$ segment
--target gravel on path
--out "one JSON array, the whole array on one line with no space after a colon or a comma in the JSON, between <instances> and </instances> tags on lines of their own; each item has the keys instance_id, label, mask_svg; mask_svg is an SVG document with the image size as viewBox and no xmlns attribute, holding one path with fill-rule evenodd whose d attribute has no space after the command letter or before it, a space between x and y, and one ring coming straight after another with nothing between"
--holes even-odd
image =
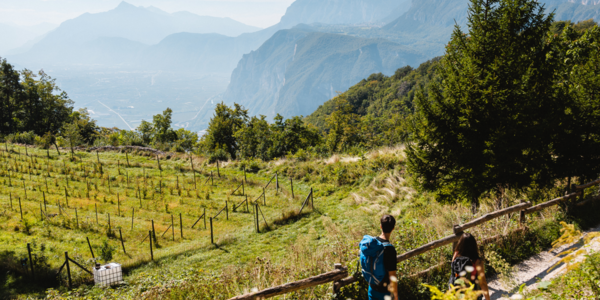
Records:
<instances>
[{"instance_id":1,"label":"gravel on path","mask_svg":"<svg viewBox=\"0 0 600 300\"><path fill-rule=\"evenodd\" d=\"M554 251L545 251L517 265L514 274L514 282L519 283L514 286L518 287L524 283L527 285L527 289L536 289L538 282L544 281L548 281L564 273L567 265L561 264L557 267L554 266L560 259L556 255L561 252L568 249L579 249L583 246L578 243L562 247ZM504 285L496 276L490 278L488 285L490 292L491 300L498 300L509 299L514 293L513 289ZM595 238L586 248L588 253L600 251L600 238ZM596 232L600 232L600 226L598 226L585 232L585 233ZM581 254L574 261L579 261L585 259L585 254Z\"/></svg>"}]
</instances>

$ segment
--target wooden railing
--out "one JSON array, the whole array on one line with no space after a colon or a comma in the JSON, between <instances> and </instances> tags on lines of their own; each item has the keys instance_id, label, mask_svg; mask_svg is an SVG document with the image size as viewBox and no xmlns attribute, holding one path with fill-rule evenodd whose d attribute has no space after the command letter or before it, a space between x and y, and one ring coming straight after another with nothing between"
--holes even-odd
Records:
<instances>
[{"instance_id":1,"label":"wooden railing","mask_svg":"<svg viewBox=\"0 0 600 300\"><path fill-rule=\"evenodd\" d=\"M524 223L527 215L551 206L557 205L565 201L584 194L585 189L600 184L600 179L578 186L574 186L575 192L566 195L534 206L529 202L522 203L500 210L489 213L464 224L460 225L454 225L453 230L454 234L432 242L397 256L397 263L441 247L458 241L462 233L466 230L480 225L502 216L513 213L519 212L520 216L520 222ZM348 276L348 268L336 263L334 271L322 274L298 281L235 297L229 300L263 299L270 298L275 296L293 292L302 289L310 288L319 285L333 282L333 287L335 294L343 287L354 283L359 280L353 276ZM441 266L439 265L413 275L420 276L432 269ZM600 197L595 197L591 199L600 199Z\"/></svg>"}]
</instances>

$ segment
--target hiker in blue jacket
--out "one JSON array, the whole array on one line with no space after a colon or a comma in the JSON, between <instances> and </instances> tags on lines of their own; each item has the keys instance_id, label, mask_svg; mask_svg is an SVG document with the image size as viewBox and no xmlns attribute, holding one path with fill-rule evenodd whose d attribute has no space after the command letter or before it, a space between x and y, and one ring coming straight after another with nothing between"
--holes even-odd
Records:
<instances>
[{"instance_id":1,"label":"hiker in blue jacket","mask_svg":"<svg viewBox=\"0 0 600 300\"><path fill-rule=\"evenodd\" d=\"M393 216L389 215L385 215L380 219L382 233L379 237L374 237L366 235L360 243L360 256L363 276L369 285L368 294L370 300L386 300L387 295L390 299L398 300L397 281L397 253L394 247L390 242L390 237L396 222Z\"/></svg>"}]
</instances>

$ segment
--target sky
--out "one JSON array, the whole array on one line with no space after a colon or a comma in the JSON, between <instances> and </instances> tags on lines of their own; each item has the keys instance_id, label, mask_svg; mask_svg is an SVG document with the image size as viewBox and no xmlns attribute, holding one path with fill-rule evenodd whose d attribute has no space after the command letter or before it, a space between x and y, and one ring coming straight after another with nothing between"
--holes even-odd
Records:
<instances>
[{"instance_id":1,"label":"sky","mask_svg":"<svg viewBox=\"0 0 600 300\"><path fill-rule=\"evenodd\" d=\"M264 28L276 24L285 13L286 9L295 0L127 0L128 3L138 6L154 6L167 12L188 11L199 15L221 17L228 17L246 24ZM93 13L107 11L116 7L122 0L0 0L0 23L28 26L44 23L59 24L66 20L74 18L86 12Z\"/></svg>"}]
</instances>

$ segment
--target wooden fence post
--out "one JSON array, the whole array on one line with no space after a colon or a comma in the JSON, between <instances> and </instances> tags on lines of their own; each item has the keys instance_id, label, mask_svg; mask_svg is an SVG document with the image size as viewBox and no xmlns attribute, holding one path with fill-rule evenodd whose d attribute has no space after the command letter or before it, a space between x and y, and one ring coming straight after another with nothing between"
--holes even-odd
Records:
<instances>
[{"instance_id":1,"label":"wooden fence post","mask_svg":"<svg viewBox=\"0 0 600 300\"><path fill-rule=\"evenodd\" d=\"M93 250L93 249L90 242L88 237L86 237L87 242L91 253L92 257L94 260L95 262L95 256Z\"/></svg>"},{"instance_id":2,"label":"wooden fence post","mask_svg":"<svg viewBox=\"0 0 600 300\"><path fill-rule=\"evenodd\" d=\"M134 222L134 218L135 208L132 208L132 221L131 230L133 230Z\"/></svg>"},{"instance_id":3,"label":"wooden fence post","mask_svg":"<svg viewBox=\"0 0 600 300\"><path fill-rule=\"evenodd\" d=\"M174 223L173 216L171 213L171 219L172 223L171 225L172 231L172 235L173 241L175 241L174 234Z\"/></svg>"},{"instance_id":4,"label":"wooden fence post","mask_svg":"<svg viewBox=\"0 0 600 300\"><path fill-rule=\"evenodd\" d=\"M204 217L204 223L205 229L207 229L206 218L206 208L204 208L203 219Z\"/></svg>"},{"instance_id":5,"label":"wooden fence post","mask_svg":"<svg viewBox=\"0 0 600 300\"><path fill-rule=\"evenodd\" d=\"M211 182L211 186L215 185L214 184L213 175L213 171L211 171L211 176L210 174Z\"/></svg>"},{"instance_id":6,"label":"wooden fence post","mask_svg":"<svg viewBox=\"0 0 600 300\"><path fill-rule=\"evenodd\" d=\"M217 162L216 164L217 166L217 170L218 176L220 179L220 173L219 164L219 160L215 161Z\"/></svg>"},{"instance_id":7,"label":"wooden fence post","mask_svg":"<svg viewBox=\"0 0 600 300\"><path fill-rule=\"evenodd\" d=\"M110 215L109 213L107 214L108 218L108 231L111 232L111 226L110 219Z\"/></svg>"},{"instance_id":8,"label":"wooden fence post","mask_svg":"<svg viewBox=\"0 0 600 300\"><path fill-rule=\"evenodd\" d=\"M149 231L149 236L150 250L151 258L152 262L154 260L153 255L152 242L153 244L152 235L152 231Z\"/></svg>"},{"instance_id":9,"label":"wooden fence post","mask_svg":"<svg viewBox=\"0 0 600 300\"><path fill-rule=\"evenodd\" d=\"M47 213L46 201L45 192L41 192L43 193L44 212L45 211Z\"/></svg>"},{"instance_id":10,"label":"wooden fence post","mask_svg":"<svg viewBox=\"0 0 600 300\"><path fill-rule=\"evenodd\" d=\"M266 207L266 191L264 187L263 188L263 198L264 204Z\"/></svg>"},{"instance_id":11,"label":"wooden fence post","mask_svg":"<svg viewBox=\"0 0 600 300\"><path fill-rule=\"evenodd\" d=\"M23 215L21 202L21 198L19 196L19 204L20 212L21 220L23 220Z\"/></svg>"},{"instance_id":12,"label":"wooden fence post","mask_svg":"<svg viewBox=\"0 0 600 300\"><path fill-rule=\"evenodd\" d=\"M228 201L226 201L225 211L226 213L226 218L228 221Z\"/></svg>"},{"instance_id":13,"label":"wooden fence post","mask_svg":"<svg viewBox=\"0 0 600 300\"><path fill-rule=\"evenodd\" d=\"M68 280L68 287L71 288L72 284L70 268L68 253L69 252L65 252L65 259L67 272Z\"/></svg>"},{"instance_id":14,"label":"wooden fence post","mask_svg":"<svg viewBox=\"0 0 600 300\"><path fill-rule=\"evenodd\" d=\"M75 208L76 222L77 229L78 227L79 229L78 216L77 208Z\"/></svg>"},{"instance_id":15,"label":"wooden fence post","mask_svg":"<svg viewBox=\"0 0 600 300\"><path fill-rule=\"evenodd\" d=\"M182 215L183 214L179 213L180 221L180 231L181 237L183 240L183 228Z\"/></svg>"},{"instance_id":16,"label":"wooden fence post","mask_svg":"<svg viewBox=\"0 0 600 300\"><path fill-rule=\"evenodd\" d=\"M119 228L120 239L121 241L122 247L125 255L126 253L127 255L125 248L123 239L122 234L121 228Z\"/></svg>"},{"instance_id":17,"label":"wooden fence post","mask_svg":"<svg viewBox=\"0 0 600 300\"><path fill-rule=\"evenodd\" d=\"M278 172L276 172L276 192L278 192L279 187L278 176Z\"/></svg>"},{"instance_id":18,"label":"wooden fence post","mask_svg":"<svg viewBox=\"0 0 600 300\"><path fill-rule=\"evenodd\" d=\"M10 206L11 211L13 209L12 198L12 194L13 193L9 192Z\"/></svg>"},{"instance_id":19,"label":"wooden fence post","mask_svg":"<svg viewBox=\"0 0 600 300\"><path fill-rule=\"evenodd\" d=\"M244 182L247 182L246 171L244 166L243 170L244 176Z\"/></svg>"},{"instance_id":20,"label":"wooden fence post","mask_svg":"<svg viewBox=\"0 0 600 300\"><path fill-rule=\"evenodd\" d=\"M211 240L211 244L214 244L213 233L213 226L212 217L209 218L210 222L210 232Z\"/></svg>"},{"instance_id":21,"label":"wooden fence post","mask_svg":"<svg viewBox=\"0 0 600 300\"><path fill-rule=\"evenodd\" d=\"M254 207L256 219L256 227L257 233L260 233L259 222L258 207L258 203L255 203Z\"/></svg>"},{"instance_id":22,"label":"wooden fence post","mask_svg":"<svg viewBox=\"0 0 600 300\"><path fill-rule=\"evenodd\" d=\"M463 231L460 229L459 225L454 225L453 228L453 232L455 236L459 236L462 235ZM453 242L452 245L452 252L453 254L456 248L457 242Z\"/></svg>"},{"instance_id":23,"label":"wooden fence post","mask_svg":"<svg viewBox=\"0 0 600 300\"><path fill-rule=\"evenodd\" d=\"M311 187L310 195L311 199L311 209L314 210L314 199L313 188Z\"/></svg>"},{"instance_id":24,"label":"wooden fence post","mask_svg":"<svg viewBox=\"0 0 600 300\"><path fill-rule=\"evenodd\" d=\"M339 293L341 286L339 281L334 281L333 284L333 290L335 297ZM334 268L335 266L335 270L343 270L344 268L341 263L335 263Z\"/></svg>"},{"instance_id":25,"label":"wooden fence post","mask_svg":"<svg viewBox=\"0 0 600 300\"><path fill-rule=\"evenodd\" d=\"M293 179L294 178L290 177L290 180L291 190L293 200L295 198L294 195Z\"/></svg>"},{"instance_id":26,"label":"wooden fence post","mask_svg":"<svg viewBox=\"0 0 600 300\"><path fill-rule=\"evenodd\" d=\"M120 213L120 204L119 193L117 193L117 198L118 210L118 214L119 218L121 216Z\"/></svg>"},{"instance_id":27,"label":"wooden fence post","mask_svg":"<svg viewBox=\"0 0 600 300\"><path fill-rule=\"evenodd\" d=\"M27 247L29 258L30 265L32 278L34 279L35 278L35 274L33 262L31 252L31 247L30 243L27 243Z\"/></svg>"},{"instance_id":28,"label":"wooden fence post","mask_svg":"<svg viewBox=\"0 0 600 300\"><path fill-rule=\"evenodd\" d=\"M155 221L151 220L152 226L152 234L151 239L153 238L156 243L156 238L155 231L154 222Z\"/></svg>"}]
</instances>

